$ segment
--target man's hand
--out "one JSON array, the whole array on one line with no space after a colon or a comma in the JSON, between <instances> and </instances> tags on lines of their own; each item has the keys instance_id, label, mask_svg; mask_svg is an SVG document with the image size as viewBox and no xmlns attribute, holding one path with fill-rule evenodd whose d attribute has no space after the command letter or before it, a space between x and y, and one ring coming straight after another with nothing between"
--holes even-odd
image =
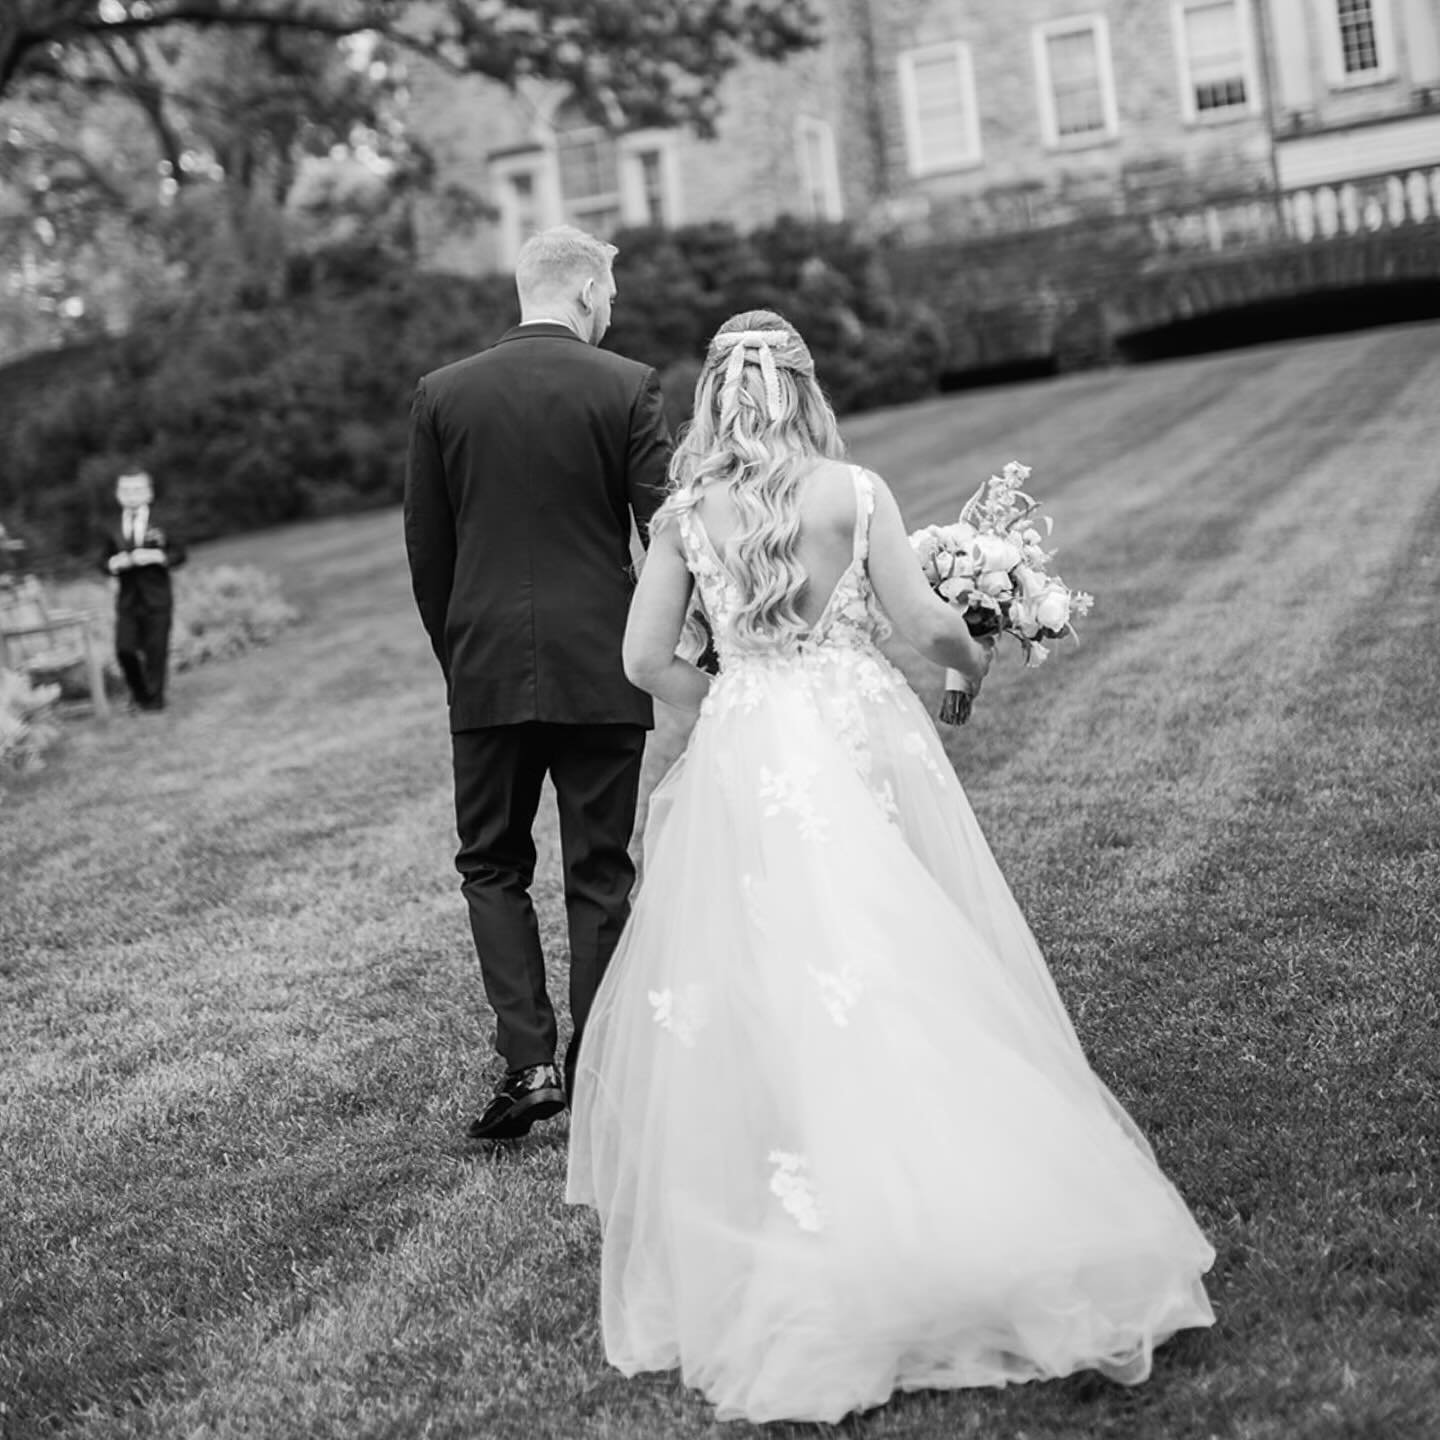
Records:
<instances>
[{"instance_id":1,"label":"man's hand","mask_svg":"<svg viewBox=\"0 0 1440 1440\"><path fill-rule=\"evenodd\" d=\"M162 549L151 547L138 547L131 552L132 563L138 565L165 564L165 553Z\"/></svg>"},{"instance_id":2,"label":"man's hand","mask_svg":"<svg viewBox=\"0 0 1440 1440\"><path fill-rule=\"evenodd\" d=\"M109 570L112 575L117 574L132 567L134 562L131 553L122 551L117 553L109 558L108 563Z\"/></svg>"}]
</instances>

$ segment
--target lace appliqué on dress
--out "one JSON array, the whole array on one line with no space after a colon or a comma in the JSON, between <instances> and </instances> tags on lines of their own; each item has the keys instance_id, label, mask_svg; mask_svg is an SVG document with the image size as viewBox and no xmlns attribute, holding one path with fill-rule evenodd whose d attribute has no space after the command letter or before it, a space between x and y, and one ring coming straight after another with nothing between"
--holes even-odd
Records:
<instances>
[{"instance_id":1,"label":"lace appliqu\u00e9 on dress","mask_svg":"<svg viewBox=\"0 0 1440 1440\"><path fill-rule=\"evenodd\" d=\"M824 971L812 966L807 966L807 973L816 983L820 993L821 1001L836 1026L848 1026L850 1012L859 1003L864 987L859 966L851 962L838 971Z\"/></svg>"},{"instance_id":2,"label":"lace appliqu\u00e9 on dress","mask_svg":"<svg viewBox=\"0 0 1440 1440\"><path fill-rule=\"evenodd\" d=\"M773 818L785 812L793 814L801 834L806 840L823 841L828 835L828 819L818 812L810 786L816 772L814 765L807 767L797 766L778 772L764 766L760 768L758 794L764 803L763 815Z\"/></svg>"},{"instance_id":3,"label":"lace appliqu\u00e9 on dress","mask_svg":"<svg viewBox=\"0 0 1440 1440\"><path fill-rule=\"evenodd\" d=\"M903 737L902 748L906 754L919 759L929 773L943 786L954 781L954 773L948 765L942 765L935 756L935 743L933 738L912 730Z\"/></svg>"},{"instance_id":4,"label":"lace appliqu\u00e9 on dress","mask_svg":"<svg viewBox=\"0 0 1440 1440\"><path fill-rule=\"evenodd\" d=\"M799 1228L808 1232L819 1232L823 1227L822 1213L814 1192L807 1159L803 1155L772 1149L767 1159L774 1169L769 1187Z\"/></svg>"},{"instance_id":5,"label":"lace appliqu\u00e9 on dress","mask_svg":"<svg viewBox=\"0 0 1440 1440\"><path fill-rule=\"evenodd\" d=\"M674 1035L677 1041L686 1048L694 1048L697 1035L706 1023L706 999L703 987L691 984L676 992L668 988L660 991L648 991L647 997L652 1009L654 1022Z\"/></svg>"}]
</instances>

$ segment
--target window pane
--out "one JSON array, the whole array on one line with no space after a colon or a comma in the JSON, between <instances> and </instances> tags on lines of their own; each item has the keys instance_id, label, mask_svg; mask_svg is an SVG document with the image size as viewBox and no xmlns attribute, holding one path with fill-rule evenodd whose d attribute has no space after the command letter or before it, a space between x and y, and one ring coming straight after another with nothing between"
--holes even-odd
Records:
<instances>
[{"instance_id":1,"label":"window pane","mask_svg":"<svg viewBox=\"0 0 1440 1440\"><path fill-rule=\"evenodd\" d=\"M515 172L509 176L510 196L510 210L516 230L521 238L527 237L539 228L534 176L528 172Z\"/></svg>"},{"instance_id":2,"label":"window pane","mask_svg":"<svg viewBox=\"0 0 1440 1440\"><path fill-rule=\"evenodd\" d=\"M968 90L962 70L959 50L942 51L913 57L911 68L919 158L926 169L965 163L973 158L971 139L972 124L967 102Z\"/></svg>"},{"instance_id":3,"label":"window pane","mask_svg":"<svg viewBox=\"0 0 1440 1440\"><path fill-rule=\"evenodd\" d=\"M1239 10L1234 0L1210 0L1189 6L1184 13L1186 49L1196 109L1202 112L1246 105L1245 63Z\"/></svg>"},{"instance_id":4,"label":"window pane","mask_svg":"<svg viewBox=\"0 0 1440 1440\"><path fill-rule=\"evenodd\" d=\"M806 117L799 122L799 164L804 214L813 220L838 218L840 211L840 197L835 191L836 163L833 130L827 121Z\"/></svg>"},{"instance_id":5,"label":"window pane","mask_svg":"<svg viewBox=\"0 0 1440 1440\"><path fill-rule=\"evenodd\" d=\"M647 223L656 226L666 225L667 217L662 156L658 150L648 150L639 153L637 157L640 169L641 185Z\"/></svg>"},{"instance_id":6,"label":"window pane","mask_svg":"<svg viewBox=\"0 0 1440 1440\"><path fill-rule=\"evenodd\" d=\"M559 143L559 162L562 193L567 201L581 201L617 193L619 188L616 146L612 138L600 131L576 135L562 136Z\"/></svg>"},{"instance_id":7,"label":"window pane","mask_svg":"<svg viewBox=\"0 0 1440 1440\"><path fill-rule=\"evenodd\" d=\"M1378 46L1372 0L1338 0L1338 14L1344 70L1348 75L1379 69Z\"/></svg>"},{"instance_id":8,"label":"window pane","mask_svg":"<svg viewBox=\"0 0 1440 1440\"><path fill-rule=\"evenodd\" d=\"M1105 132L1106 120L1096 31L1088 27L1082 30L1048 35L1046 41L1057 131L1061 137Z\"/></svg>"},{"instance_id":9,"label":"window pane","mask_svg":"<svg viewBox=\"0 0 1440 1440\"><path fill-rule=\"evenodd\" d=\"M583 120L571 130L561 127L557 140L558 171L562 201L567 221L601 238L609 238L620 226L619 169L618 150L615 138L603 129L587 125Z\"/></svg>"}]
</instances>

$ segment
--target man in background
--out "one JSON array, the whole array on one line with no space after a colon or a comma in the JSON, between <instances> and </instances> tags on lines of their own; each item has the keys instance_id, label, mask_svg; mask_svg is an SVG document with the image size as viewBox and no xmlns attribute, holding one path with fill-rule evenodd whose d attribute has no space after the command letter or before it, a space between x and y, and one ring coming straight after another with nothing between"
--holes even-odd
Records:
<instances>
[{"instance_id":1,"label":"man in background","mask_svg":"<svg viewBox=\"0 0 1440 1440\"><path fill-rule=\"evenodd\" d=\"M139 471L119 475L115 494L122 511L119 531L108 536L101 562L102 570L118 579L115 636L116 655L136 709L147 713L164 710L169 639L173 614L173 599L170 572L185 561L185 547L152 522L153 486L149 474Z\"/></svg>"},{"instance_id":2,"label":"man in background","mask_svg":"<svg viewBox=\"0 0 1440 1440\"><path fill-rule=\"evenodd\" d=\"M514 1139L565 1107L589 1007L628 915L634 868L629 856L646 730L653 726L652 703L622 673L621 645L633 585L630 550L632 516L643 538L663 496L671 447L655 370L597 347L610 321L615 248L570 227L557 227L527 240L516 262L521 321L489 349L423 377L412 404L404 513L407 550L417 606L446 680L454 765L459 872L506 1077L469 1132L474 1139ZM530 890L536 857L532 826L547 773L558 800L570 958L569 996L573 1030L562 1077L555 1064L557 1029Z\"/></svg>"}]
</instances>

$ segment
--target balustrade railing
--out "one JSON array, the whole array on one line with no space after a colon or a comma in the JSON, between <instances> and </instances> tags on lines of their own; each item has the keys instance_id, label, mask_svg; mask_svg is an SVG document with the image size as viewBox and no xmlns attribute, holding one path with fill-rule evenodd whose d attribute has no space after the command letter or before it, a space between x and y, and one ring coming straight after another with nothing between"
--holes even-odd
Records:
<instances>
[{"instance_id":1,"label":"balustrade railing","mask_svg":"<svg viewBox=\"0 0 1440 1440\"><path fill-rule=\"evenodd\" d=\"M1148 220L1152 239L1160 253L1224 252L1296 241L1304 243L1395 230L1440 220L1440 164L1339 181L1293 188L1274 196L1248 196L1215 201L1184 210L1155 213Z\"/></svg>"},{"instance_id":2,"label":"balustrade railing","mask_svg":"<svg viewBox=\"0 0 1440 1440\"><path fill-rule=\"evenodd\" d=\"M1314 185L1291 191L1282 197L1282 208L1290 235L1303 241L1395 229L1440 218L1440 164L1332 184Z\"/></svg>"}]
</instances>

